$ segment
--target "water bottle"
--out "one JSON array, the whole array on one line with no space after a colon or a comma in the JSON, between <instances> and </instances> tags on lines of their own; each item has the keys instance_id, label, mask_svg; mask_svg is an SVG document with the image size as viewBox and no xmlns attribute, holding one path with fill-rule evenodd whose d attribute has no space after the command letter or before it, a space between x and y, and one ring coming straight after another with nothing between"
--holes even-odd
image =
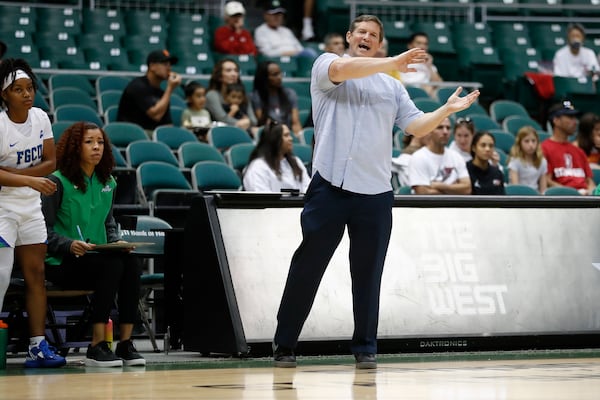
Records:
<instances>
[{"instance_id":1,"label":"water bottle","mask_svg":"<svg viewBox=\"0 0 600 400\"><path fill-rule=\"evenodd\" d=\"M1 320L0 321L0 369L6 369L6 356L8 340L8 325Z\"/></svg>"},{"instance_id":2,"label":"water bottle","mask_svg":"<svg viewBox=\"0 0 600 400\"><path fill-rule=\"evenodd\" d=\"M111 318L109 316L108 321L105 325L105 340L108 344L109 349L113 350L112 349L113 339L113 322Z\"/></svg>"}]
</instances>

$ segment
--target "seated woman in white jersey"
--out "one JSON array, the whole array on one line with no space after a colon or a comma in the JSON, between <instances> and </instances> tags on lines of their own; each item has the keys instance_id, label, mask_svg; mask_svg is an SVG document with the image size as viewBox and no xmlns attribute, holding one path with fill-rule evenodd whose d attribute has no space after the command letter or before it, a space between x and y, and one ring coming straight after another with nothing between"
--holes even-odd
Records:
<instances>
[{"instance_id":1,"label":"seated woman in white jersey","mask_svg":"<svg viewBox=\"0 0 600 400\"><path fill-rule=\"evenodd\" d=\"M265 125L257 145L249 157L249 163L244 172L243 181L244 191L279 192L283 189L290 189L305 193L310 180L306 168L300 159L293 154L293 142L288 125L272 121Z\"/></svg>"},{"instance_id":2,"label":"seated woman in white jersey","mask_svg":"<svg viewBox=\"0 0 600 400\"><path fill-rule=\"evenodd\" d=\"M21 59L8 58L0 62L0 78L1 90L0 107L6 108L0 115L0 310L9 282L15 256L22 271L26 287L26 307L29 319L30 343L24 367L36 368L59 367L66 363L64 358L56 354L54 349L48 345L44 335L46 314L46 295L44 269L47 236L40 201L40 193L48 195L56 191L56 185L44 176L53 172L56 164L54 142L50 120L44 111L33 106L37 86L35 76L27 62Z\"/></svg>"}]
</instances>

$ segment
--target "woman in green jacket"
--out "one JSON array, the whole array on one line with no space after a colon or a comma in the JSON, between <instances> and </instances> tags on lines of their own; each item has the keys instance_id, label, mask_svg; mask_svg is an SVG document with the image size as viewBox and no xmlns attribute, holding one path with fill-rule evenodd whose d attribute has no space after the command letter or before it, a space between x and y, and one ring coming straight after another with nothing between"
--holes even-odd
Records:
<instances>
[{"instance_id":1,"label":"woman in green jacket","mask_svg":"<svg viewBox=\"0 0 600 400\"><path fill-rule=\"evenodd\" d=\"M57 160L57 171L48 177L57 184L56 194L42 197L42 205L48 232L48 255L46 259L46 275L50 281L64 288L90 289L94 291L91 307L92 341L88 348L85 362L87 366L104 367L145 365L145 361L135 348L131 340L133 325L137 319L141 268L140 261L130 253L131 247L121 251L95 251L96 246L120 241L112 211L116 182L111 173L114 163L109 139L102 129L88 122L78 122L65 130L56 146ZM120 329L120 339L114 354L105 336L105 328L117 294Z\"/></svg>"}]
</instances>

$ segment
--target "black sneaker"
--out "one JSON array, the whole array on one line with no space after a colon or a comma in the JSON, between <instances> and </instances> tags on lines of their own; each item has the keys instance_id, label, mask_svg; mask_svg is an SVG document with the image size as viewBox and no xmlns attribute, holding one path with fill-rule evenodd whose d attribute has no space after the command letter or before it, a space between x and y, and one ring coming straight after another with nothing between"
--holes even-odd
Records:
<instances>
[{"instance_id":1,"label":"black sneaker","mask_svg":"<svg viewBox=\"0 0 600 400\"><path fill-rule=\"evenodd\" d=\"M120 357L122 359L125 366L145 366L146 362L144 358L138 353L131 339L127 340L118 342L115 352L116 356Z\"/></svg>"},{"instance_id":2,"label":"black sneaker","mask_svg":"<svg viewBox=\"0 0 600 400\"><path fill-rule=\"evenodd\" d=\"M375 354L369 353L356 353L358 354L354 354L356 362L356 369L376 369L377 367L376 357Z\"/></svg>"},{"instance_id":3,"label":"black sneaker","mask_svg":"<svg viewBox=\"0 0 600 400\"><path fill-rule=\"evenodd\" d=\"M296 357L294 353L293 349L287 348L273 343L273 348L274 366L281 368L296 368Z\"/></svg>"},{"instance_id":4,"label":"black sneaker","mask_svg":"<svg viewBox=\"0 0 600 400\"><path fill-rule=\"evenodd\" d=\"M95 345L96 346L89 345L86 354L85 365L89 367L120 367L123 365L123 361L114 354L106 341L102 341Z\"/></svg>"}]
</instances>

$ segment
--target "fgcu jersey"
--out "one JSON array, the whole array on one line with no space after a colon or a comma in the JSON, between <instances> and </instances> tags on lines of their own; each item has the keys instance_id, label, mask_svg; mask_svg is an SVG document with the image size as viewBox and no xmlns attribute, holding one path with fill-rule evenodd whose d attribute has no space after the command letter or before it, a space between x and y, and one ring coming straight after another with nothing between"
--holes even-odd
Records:
<instances>
[{"instance_id":1,"label":"fgcu jersey","mask_svg":"<svg viewBox=\"0 0 600 400\"><path fill-rule=\"evenodd\" d=\"M43 140L53 138L50 120L45 112L38 108L31 108L26 122L21 124L12 122L5 111L0 113L0 166L22 169L39 164L42 160L43 150ZM7 201L14 200L18 202L22 202L28 199L39 199L40 193L28 187L8 187L4 186L0 188L0 198L3 203Z\"/></svg>"}]
</instances>

